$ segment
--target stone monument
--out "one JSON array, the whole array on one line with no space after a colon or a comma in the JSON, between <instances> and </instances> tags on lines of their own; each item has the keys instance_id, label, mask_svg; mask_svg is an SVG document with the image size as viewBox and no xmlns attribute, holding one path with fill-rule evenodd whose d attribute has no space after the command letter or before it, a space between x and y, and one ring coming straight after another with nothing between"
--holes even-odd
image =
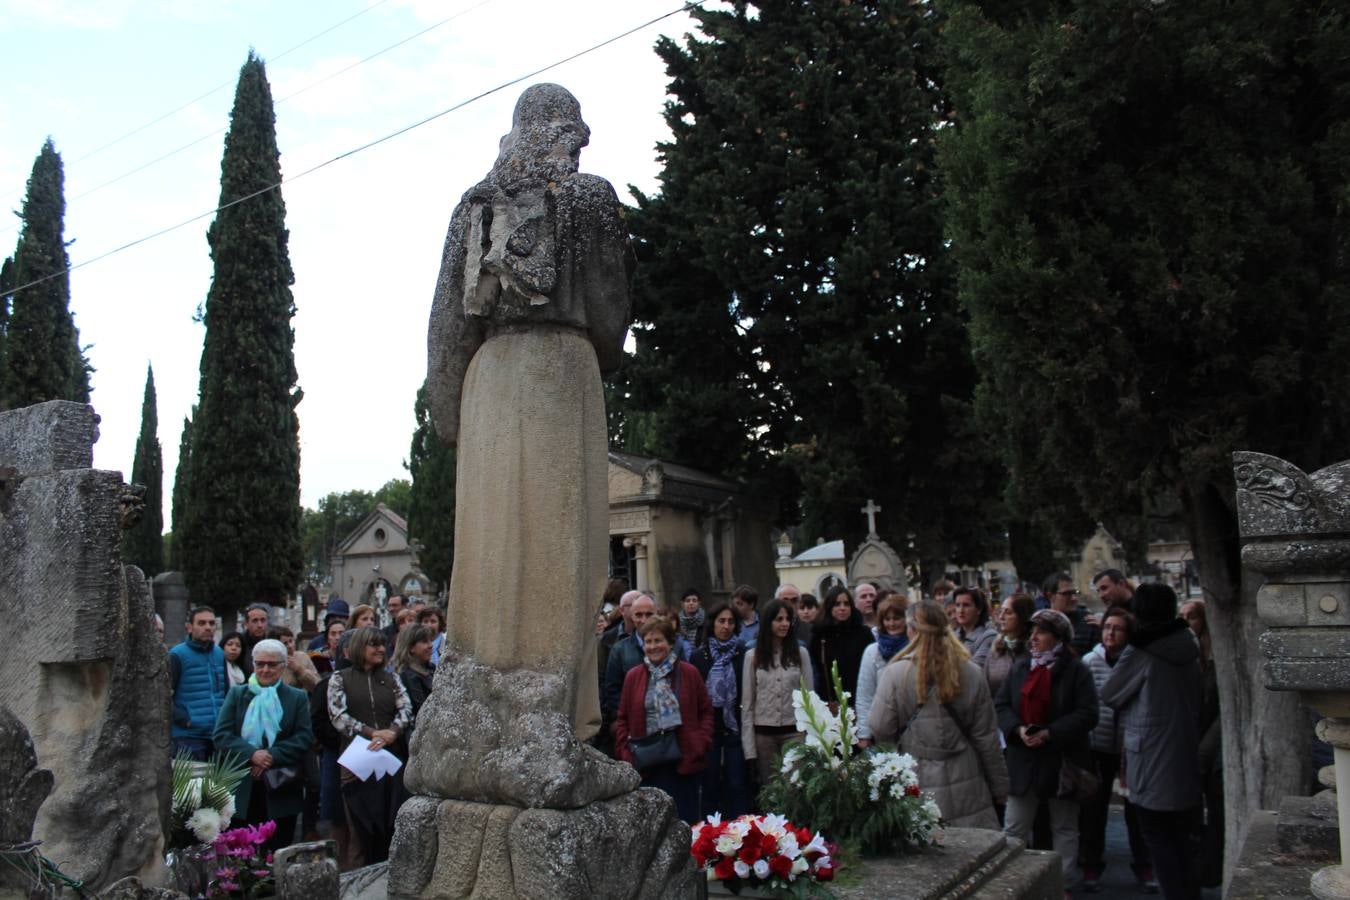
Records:
<instances>
[{"instance_id":1,"label":"stone monument","mask_svg":"<svg viewBox=\"0 0 1350 900\"><path fill-rule=\"evenodd\" d=\"M638 773L583 743L599 728L595 646L590 634L604 583L608 553L607 440L601 373L618 365L629 317L629 283L633 261L618 199L608 181L578 172L579 154L590 138L575 97L557 85L541 84L522 93L490 174L466 193L452 215L430 321L428 395L438 434L458 447L455 558L450 592L456 601L432 695L420 712L405 783L415 796L401 808L390 858L388 888L390 897L683 897L697 890L686 826L678 820L667 794L638 788Z\"/></svg>"},{"instance_id":2,"label":"stone monument","mask_svg":"<svg viewBox=\"0 0 1350 900\"><path fill-rule=\"evenodd\" d=\"M159 878L162 868L162 819L169 803L169 684L164 648L155 632L150 595L140 569L121 566L119 544L124 519L134 515L139 499L117 472L92 470L92 448L97 436L97 416L88 405L56 401L0 413L0 616L0 701L29 727L38 758L54 777L55 789L36 816L35 837L43 841L42 852L68 874L96 890L128 874Z\"/></svg>"},{"instance_id":3,"label":"stone monument","mask_svg":"<svg viewBox=\"0 0 1350 900\"><path fill-rule=\"evenodd\" d=\"M1260 637L1267 689L1297 691L1303 703L1324 716L1317 726L1317 735L1334 747L1336 794L1307 801L1303 798L1286 798L1277 819L1269 825L1283 858L1305 859L1316 819L1338 821L1340 863L1315 870L1309 888L1319 898L1350 898L1350 721L1350 461L1341 462L1308 475L1287 461L1260 453L1237 452L1233 458L1243 566L1266 577L1257 594L1258 616L1269 629ZM1243 860L1230 887L1233 896L1266 896L1265 889L1277 869ZM1259 816L1246 843L1252 845L1265 820Z\"/></svg>"},{"instance_id":4,"label":"stone monument","mask_svg":"<svg viewBox=\"0 0 1350 900\"><path fill-rule=\"evenodd\" d=\"M876 529L876 514L883 509L870 499L860 511L866 516L868 524L867 536L851 557L848 566L848 583L855 586L865 581L871 581L883 588L907 592L908 580L905 568L899 556L879 535Z\"/></svg>"}]
</instances>

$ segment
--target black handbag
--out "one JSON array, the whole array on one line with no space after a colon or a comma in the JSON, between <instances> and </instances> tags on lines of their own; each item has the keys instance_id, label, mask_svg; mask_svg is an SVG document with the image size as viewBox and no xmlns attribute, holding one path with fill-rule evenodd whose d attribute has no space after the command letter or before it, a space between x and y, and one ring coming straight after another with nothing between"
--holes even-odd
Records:
<instances>
[{"instance_id":1,"label":"black handbag","mask_svg":"<svg viewBox=\"0 0 1350 900\"><path fill-rule=\"evenodd\" d=\"M296 766L283 766L285 767L270 768L264 771L262 777L264 784L269 791L277 791L288 787L299 782L300 778L300 769Z\"/></svg>"},{"instance_id":2,"label":"black handbag","mask_svg":"<svg viewBox=\"0 0 1350 900\"><path fill-rule=\"evenodd\" d=\"M1071 760L1064 754L1061 758L1057 798L1085 802L1095 797L1100 787L1100 779L1094 771L1084 768Z\"/></svg>"},{"instance_id":3,"label":"black handbag","mask_svg":"<svg viewBox=\"0 0 1350 900\"><path fill-rule=\"evenodd\" d=\"M682 758L675 729L668 729L638 738L630 738L629 744L633 759L633 764L639 771L663 764L676 763Z\"/></svg>"}]
</instances>

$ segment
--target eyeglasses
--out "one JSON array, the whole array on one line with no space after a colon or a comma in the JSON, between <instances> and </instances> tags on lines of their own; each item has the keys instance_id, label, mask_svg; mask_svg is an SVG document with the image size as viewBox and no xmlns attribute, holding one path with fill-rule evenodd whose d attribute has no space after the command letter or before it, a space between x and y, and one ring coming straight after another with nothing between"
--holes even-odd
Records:
<instances>
[{"instance_id":1,"label":"eyeglasses","mask_svg":"<svg viewBox=\"0 0 1350 900\"><path fill-rule=\"evenodd\" d=\"M262 668L277 668L281 667L282 663L278 662L259 661L255 660L253 664L255 669Z\"/></svg>"},{"instance_id":2,"label":"eyeglasses","mask_svg":"<svg viewBox=\"0 0 1350 900\"><path fill-rule=\"evenodd\" d=\"M1071 590L1059 591L1055 592L1055 595L1068 597L1073 596L1077 596L1080 592L1076 589L1069 589Z\"/></svg>"}]
</instances>

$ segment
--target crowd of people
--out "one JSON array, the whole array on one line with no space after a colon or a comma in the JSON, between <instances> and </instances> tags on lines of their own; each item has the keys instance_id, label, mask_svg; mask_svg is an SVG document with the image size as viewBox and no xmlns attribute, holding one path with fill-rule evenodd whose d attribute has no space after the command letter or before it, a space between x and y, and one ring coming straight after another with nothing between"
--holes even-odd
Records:
<instances>
[{"instance_id":1,"label":"crowd of people","mask_svg":"<svg viewBox=\"0 0 1350 900\"><path fill-rule=\"evenodd\" d=\"M173 699L172 738L174 752L203 762L219 752L232 753L250 768L235 794L235 825L255 825L271 819L277 827L267 845L273 850L302 839L335 838L344 868L386 860L398 808L406 797L401 770L392 776L358 780L338 764L340 756L353 741L365 741L371 750L386 750L405 762L417 712L431 691L436 661L443 646L444 615L439 609L395 595L387 601L392 623L380 629L373 605L351 607L338 597L329 600L322 629L304 649L290 628L270 624L270 607L257 603L244 610L244 631L226 633L217 641L218 620L214 609L200 605L189 612L186 639L167 650Z\"/></svg>"},{"instance_id":2,"label":"crowd of people","mask_svg":"<svg viewBox=\"0 0 1350 900\"><path fill-rule=\"evenodd\" d=\"M799 739L792 692L807 684L836 712L846 699L856 712L858 747L896 746L916 758L921 787L935 798L947 825L996 829L1060 855L1065 881L1076 893L1097 891L1106 865L1105 835L1110 805L1121 796L1134 875L1142 892L1192 899L1219 877L1223 847L1217 694L1203 602L1179 599L1166 584L1131 584L1119 571L1106 570L1092 581L1103 612L1089 613L1066 572L1047 577L1038 596L1018 591L994 604L984 589L939 581L924 598L868 584L832 586L821 600L786 583L762 606L757 589L743 584L724 602L710 602L691 588L671 607L617 579L610 581L595 628L602 724L596 747L637 767L643 784L668 792L685 821L752 812L785 747ZM175 750L202 760L223 749L246 760L250 770L235 798L239 824L276 820L275 846L320 836L336 837L344 867L386 859L403 790L401 774L359 782L337 760L356 739L405 759L419 710L430 693L444 639L445 613L395 595L387 603L392 624L379 629L376 609L330 599L321 631L302 650L289 629L270 625L268 607L258 604L244 611L244 629L216 640L217 616L206 606L192 610L186 639L169 650Z\"/></svg>"},{"instance_id":3,"label":"crowd of people","mask_svg":"<svg viewBox=\"0 0 1350 900\"><path fill-rule=\"evenodd\" d=\"M822 601L786 583L761 607L757 590L744 584L732 592L729 604L707 605L699 590L687 590L674 608L612 580L597 628L600 643L601 749L638 767L644 784L668 791L685 820L755 811L758 789L770 780L785 745L805 738L797 729L792 693L804 682L837 711L845 693L856 711L858 746L894 745L916 758L921 787L935 798L948 825L997 829L1060 856L1066 886L1074 892L1097 892L1106 866L1106 829L1113 798L1122 797L1133 874L1140 892L1198 899L1202 887L1218 883L1223 853L1217 695L1202 600L1181 603L1170 586L1148 583L1133 586L1120 571L1106 570L1092 581L1102 612L1089 613L1068 573L1053 573L1035 596L1019 591L993 604L985 589L939 581L926 598L906 596L871 583L830 588Z\"/></svg>"}]
</instances>

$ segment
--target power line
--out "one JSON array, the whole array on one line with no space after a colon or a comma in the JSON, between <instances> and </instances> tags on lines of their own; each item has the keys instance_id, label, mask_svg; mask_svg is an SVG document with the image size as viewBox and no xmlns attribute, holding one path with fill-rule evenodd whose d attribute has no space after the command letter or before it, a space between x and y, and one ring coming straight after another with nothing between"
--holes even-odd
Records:
<instances>
[{"instance_id":1,"label":"power line","mask_svg":"<svg viewBox=\"0 0 1350 900\"><path fill-rule=\"evenodd\" d=\"M88 159L182 111L230 85L231 81L225 81L194 98L155 118L71 160L72 165ZM276 55L269 57L274 60L281 59L382 5L389 0L376 0L374 2L350 16L309 37Z\"/></svg>"},{"instance_id":2,"label":"power line","mask_svg":"<svg viewBox=\"0 0 1350 900\"><path fill-rule=\"evenodd\" d=\"M512 86L566 64L634 34L670 17L702 5L707 0L693 0L678 7L582 50L499 84L424 118L385 135L332 157L294 175L172 225L126 243L93 257L18 286L9 291L11 295L84 267L187 226L192 223L278 189L339 161L350 157L400 136Z\"/></svg>"},{"instance_id":3,"label":"power line","mask_svg":"<svg viewBox=\"0 0 1350 900\"><path fill-rule=\"evenodd\" d=\"M488 4L494 0L481 0L478 3L439 21L374 53L289 94L274 102L279 105L305 92L325 83L386 53ZM118 175L68 199L67 203L80 200L147 169L226 131L228 126L223 126ZM104 149L169 117L227 86L230 81L216 87L172 111L99 148ZM389 0L378 0L374 4L352 16L271 59L276 60ZM19 225L13 224L0 230L1 235L18 229ZM86 159L98 152L97 150L80 158Z\"/></svg>"}]
</instances>

